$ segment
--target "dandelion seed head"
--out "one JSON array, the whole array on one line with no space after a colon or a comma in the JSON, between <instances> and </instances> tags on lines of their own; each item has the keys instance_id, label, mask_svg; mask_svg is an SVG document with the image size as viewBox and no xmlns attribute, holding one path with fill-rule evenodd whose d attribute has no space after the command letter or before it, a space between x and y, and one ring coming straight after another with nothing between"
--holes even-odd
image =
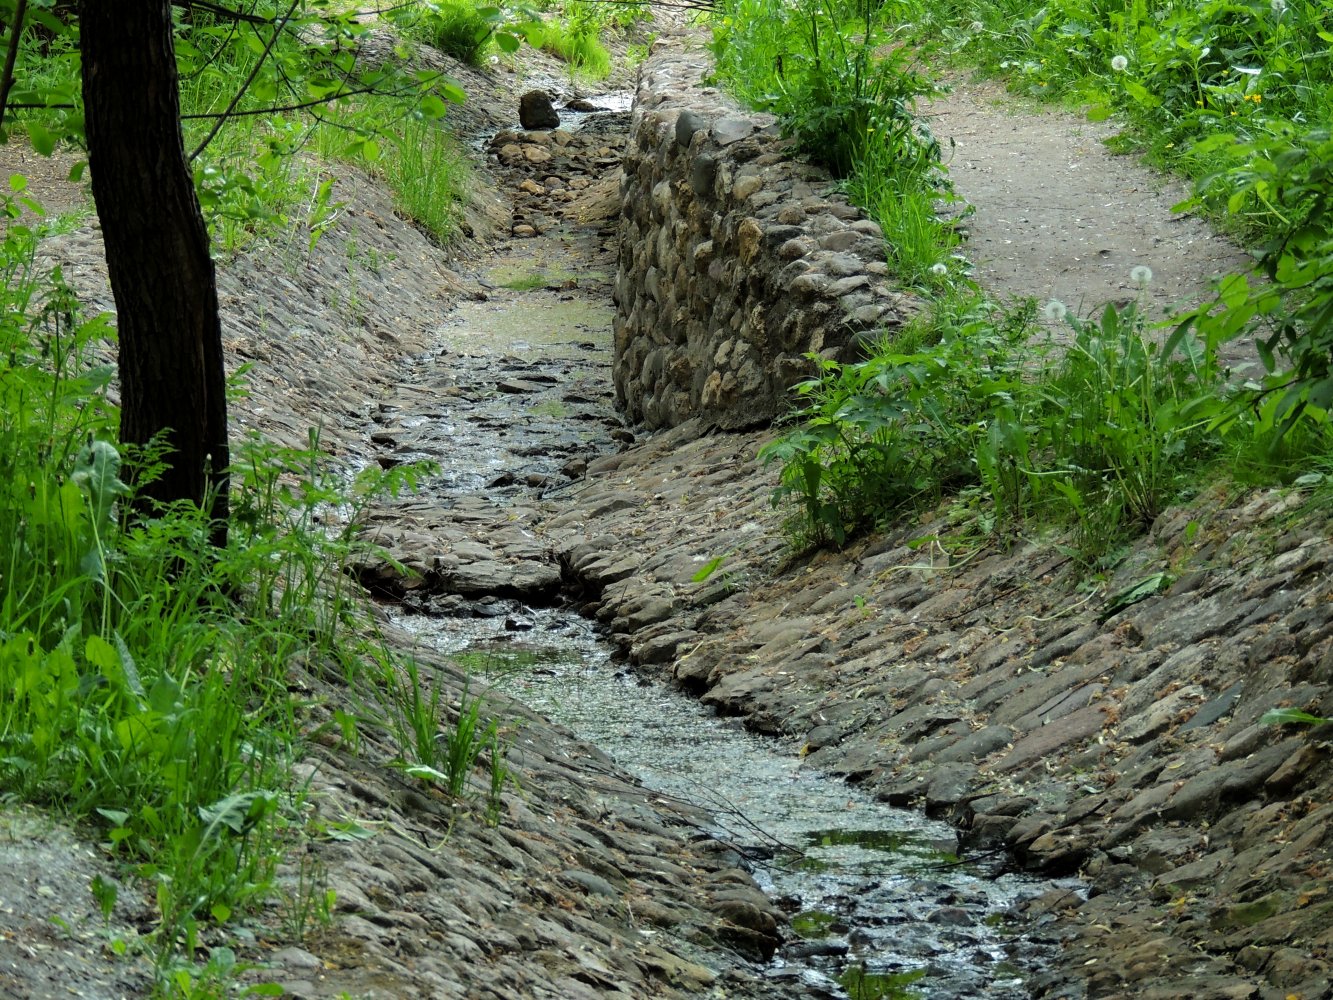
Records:
<instances>
[{"instance_id":1,"label":"dandelion seed head","mask_svg":"<svg viewBox=\"0 0 1333 1000\"><path fill-rule=\"evenodd\" d=\"M937 262L930 267L929 271L932 275L939 276L945 276L948 272L947 265L941 262Z\"/></svg>"},{"instance_id":2,"label":"dandelion seed head","mask_svg":"<svg viewBox=\"0 0 1333 1000\"><path fill-rule=\"evenodd\" d=\"M1111 60L1110 64L1112 69L1117 72L1123 72L1127 70L1129 63L1128 57L1122 55L1116 55Z\"/></svg>"},{"instance_id":3,"label":"dandelion seed head","mask_svg":"<svg viewBox=\"0 0 1333 1000\"><path fill-rule=\"evenodd\" d=\"M1273 14L1279 17L1286 12L1288 6L1285 0L1270 0L1270 8Z\"/></svg>"},{"instance_id":4,"label":"dandelion seed head","mask_svg":"<svg viewBox=\"0 0 1333 1000\"><path fill-rule=\"evenodd\" d=\"M1140 287L1144 287L1151 283L1153 276L1151 268L1145 265L1138 265L1131 269L1130 274L1130 280Z\"/></svg>"},{"instance_id":5,"label":"dandelion seed head","mask_svg":"<svg viewBox=\"0 0 1333 1000\"><path fill-rule=\"evenodd\" d=\"M969 31L973 33L984 31L984 24L979 21L973 21L969 26ZM1274 2L1280 2L1280 0L1274 0Z\"/></svg>"},{"instance_id":6,"label":"dandelion seed head","mask_svg":"<svg viewBox=\"0 0 1333 1000\"><path fill-rule=\"evenodd\" d=\"M1052 299L1047 302L1043 308L1043 314L1047 320L1054 322L1059 322L1064 320L1068 311L1066 305L1062 302L1056 299Z\"/></svg>"}]
</instances>

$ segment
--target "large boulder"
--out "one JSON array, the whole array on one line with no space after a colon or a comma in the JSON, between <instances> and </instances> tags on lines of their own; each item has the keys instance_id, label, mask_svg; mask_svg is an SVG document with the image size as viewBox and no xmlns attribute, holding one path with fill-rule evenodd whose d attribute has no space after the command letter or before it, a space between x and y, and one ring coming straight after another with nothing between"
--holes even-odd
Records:
<instances>
[{"instance_id":1,"label":"large boulder","mask_svg":"<svg viewBox=\"0 0 1333 1000\"><path fill-rule=\"evenodd\" d=\"M541 90L532 90L523 94L520 99L519 112L520 124L526 130L542 129L553 129L559 126L560 120L549 94Z\"/></svg>"}]
</instances>

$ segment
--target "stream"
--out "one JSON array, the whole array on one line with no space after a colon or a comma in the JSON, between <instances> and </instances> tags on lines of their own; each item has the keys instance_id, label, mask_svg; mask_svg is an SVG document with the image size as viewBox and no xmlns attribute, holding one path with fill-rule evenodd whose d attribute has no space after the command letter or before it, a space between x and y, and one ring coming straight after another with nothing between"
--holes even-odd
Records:
<instances>
[{"instance_id":1,"label":"stream","mask_svg":"<svg viewBox=\"0 0 1333 1000\"><path fill-rule=\"evenodd\" d=\"M748 857L756 880L791 916L791 939L767 972L774 979L790 981L793 997L894 997L953 998L983 996L1016 1000L1028 995L1022 979L1041 959L1031 944L1005 927L1004 913L1018 900L1043 893L1057 884L995 869L997 862L959 862L953 828L913 812L890 807L801 764L798 747L746 731L736 719L719 718L679 691L638 677L617 664L593 624L560 609L532 609L508 600L490 605L486 617L446 618L396 612L393 618L428 647L467 668L476 680L511 696L591 742L653 790L693 803L711 817L706 830Z\"/></svg>"}]
</instances>

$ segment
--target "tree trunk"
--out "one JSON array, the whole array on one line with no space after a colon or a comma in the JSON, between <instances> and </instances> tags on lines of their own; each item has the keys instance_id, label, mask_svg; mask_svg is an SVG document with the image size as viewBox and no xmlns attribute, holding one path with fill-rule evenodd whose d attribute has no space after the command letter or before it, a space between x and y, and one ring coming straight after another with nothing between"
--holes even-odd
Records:
<instances>
[{"instance_id":1,"label":"tree trunk","mask_svg":"<svg viewBox=\"0 0 1333 1000\"><path fill-rule=\"evenodd\" d=\"M206 228L183 147L170 0L81 0L80 31L87 142L92 189L103 234L108 270L118 314L120 383L122 395L121 441L143 446L165 431L169 468L156 480L136 486L141 511L150 512L156 504L188 500L210 514L213 544L225 545L229 459L224 369L215 275Z\"/></svg>"}]
</instances>

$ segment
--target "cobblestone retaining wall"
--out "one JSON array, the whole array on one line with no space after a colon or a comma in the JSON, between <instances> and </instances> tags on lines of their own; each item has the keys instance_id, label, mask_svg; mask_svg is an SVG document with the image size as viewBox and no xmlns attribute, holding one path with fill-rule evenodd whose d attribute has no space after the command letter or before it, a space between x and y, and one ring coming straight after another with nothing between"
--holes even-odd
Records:
<instances>
[{"instance_id":1,"label":"cobblestone retaining wall","mask_svg":"<svg viewBox=\"0 0 1333 1000\"><path fill-rule=\"evenodd\" d=\"M743 113L728 96L699 82L698 62L670 49L653 56L642 68L624 164L616 301L614 375L618 403L632 420L653 427L674 426L694 416L728 430L759 426L790 408L789 388L812 371L808 351L843 360L855 358L860 337L900 326L915 310L914 300L890 288L880 228L847 202L824 171L793 159L792 144L780 137L773 117Z\"/></svg>"}]
</instances>

